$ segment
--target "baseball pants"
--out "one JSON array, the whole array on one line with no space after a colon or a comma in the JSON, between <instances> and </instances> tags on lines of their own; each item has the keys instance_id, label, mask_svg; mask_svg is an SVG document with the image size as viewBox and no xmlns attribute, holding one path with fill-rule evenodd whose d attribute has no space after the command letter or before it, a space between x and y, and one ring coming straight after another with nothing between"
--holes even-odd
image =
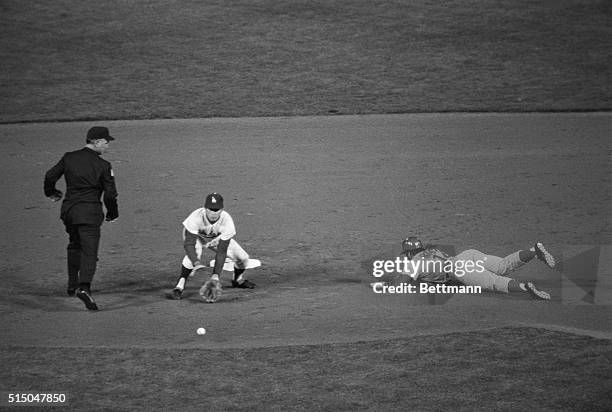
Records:
<instances>
[{"instance_id":1,"label":"baseball pants","mask_svg":"<svg viewBox=\"0 0 612 412\"><path fill-rule=\"evenodd\" d=\"M68 287L75 288L81 283L91 283L95 273L97 264L101 230L100 226L83 224L77 224L73 225L66 225L66 231L69 236L69 243L67 247L68 281Z\"/></svg>"},{"instance_id":2,"label":"baseball pants","mask_svg":"<svg viewBox=\"0 0 612 412\"><path fill-rule=\"evenodd\" d=\"M236 240L230 238L230 242L227 249L227 257L235 262L234 264L236 268L244 269L248 262L249 256L239 244ZM202 242L199 239L196 243L195 247L198 260L201 260L203 253L204 247ZM188 269L193 269L194 266L186 254L181 264ZM214 249L209 249L215 251Z\"/></svg>"},{"instance_id":3,"label":"baseball pants","mask_svg":"<svg viewBox=\"0 0 612 412\"><path fill-rule=\"evenodd\" d=\"M508 293L508 285L512 278L505 276L525 264L519 258L519 252L516 252L503 258L492 255L488 255L480 251L471 249L464 251L455 256L454 260L471 261L473 262L480 261L483 270L477 266L474 270L467 271L463 276L454 276L455 279L464 284L470 286L480 286L486 290L498 292Z\"/></svg>"}]
</instances>

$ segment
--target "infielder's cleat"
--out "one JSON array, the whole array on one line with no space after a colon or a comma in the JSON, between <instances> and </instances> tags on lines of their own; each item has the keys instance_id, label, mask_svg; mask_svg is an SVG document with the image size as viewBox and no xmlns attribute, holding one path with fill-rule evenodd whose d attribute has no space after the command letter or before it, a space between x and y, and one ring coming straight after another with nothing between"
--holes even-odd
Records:
<instances>
[{"instance_id":1,"label":"infielder's cleat","mask_svg":"<svg viewBox=\"0 0 612 412\"><path fill-rule=\"evenodd\" d=\"M68 296L73 297L74 297L76 293L76 289L74 288L69 288L71 287L67 288L67 292L66 290Z\"/></svg>"},{"instance_id":2,"label":"infielder's cleat","mask_svg":"<svg viewBox=\"0 0 612 412\"><path fill-rule=\"evenodd\" d=\"M550 300L550 294L544 291L538 290L535 285L531 282L528 282L524 284L526 291L533 296L538 299L545 300Z\"/></svg>"},{"instance_id":3,"label":"infielder's cleat","mask_svg":"<svg viewBox=\"0 0 612 412\"><path fill-rule=\"evenodd\" d=\"M534 248L537 258L545 263L548 267L553 268L555 267L555 260L553 256L546 250L542 243L538 242L534 245Z\"/></svg>"},{"instance_id":4,"label":"infielder's cleat","mask_svg":"<svg viewBox=\"0 0 612 412\"><path fill-rule=\"evenodd\" d=\"M82 301L83 301L87 309L95 311L99 310L98 309L98 307L89 292L83 289L78 289L76 292L76 296Z\"/></svg>"},{"instance_id":5,"label":"infielder's cleat","mask_svg":"<svg viewBox=\"0 0 612 412\"><path fill-rule=\"evenodd\" d=\"M171 299L177 300L181 300L182 296L182 290L178 288L174 288L176 289L173 289L171 295L170 294Z\"/></svg>"},{"instance_id":6,"label":"infielder's cleat","mask_svg":"<svg viewBox=\"0 0 612 412\"><path fill-rule=\"evenodd\" d=\"M253 289L257 286L252 282L250 282L250 281L246 279L239 283L238 281L232 280L232 287L237 288L244 288Z\"/></svg>"}]
</instances>

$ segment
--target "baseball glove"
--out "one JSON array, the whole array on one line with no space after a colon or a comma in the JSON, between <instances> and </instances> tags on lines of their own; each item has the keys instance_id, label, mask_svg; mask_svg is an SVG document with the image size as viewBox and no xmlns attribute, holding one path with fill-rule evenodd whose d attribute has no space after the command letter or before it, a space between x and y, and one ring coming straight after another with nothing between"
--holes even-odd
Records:
<instances>
[{"instance_id":1,"label":"baseball glove","mask_svg":"<svg viewBox=\"0 0 612 412\"><path fill-rule=\"evenodd\" d=\"M207 303L212 303L216 302L219 298L221 294L221 284L219 280L215 279L207 280L200 289L199 293L202 297Z\"/></svg>"}]
</instances>

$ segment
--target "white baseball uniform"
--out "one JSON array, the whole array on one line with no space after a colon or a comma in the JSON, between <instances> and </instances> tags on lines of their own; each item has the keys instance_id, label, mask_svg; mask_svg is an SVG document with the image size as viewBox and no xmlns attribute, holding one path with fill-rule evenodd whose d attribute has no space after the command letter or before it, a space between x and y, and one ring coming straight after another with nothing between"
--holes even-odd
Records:
<instances>
[{"instance_id":1,"label":"white baseball uniform","mask_svg":"<svg viewBox=\"0 0 612 412\"><path fill-rule=\"evenodd\" d=\"M195 247L198 259L201 259L202 253L205 247L216 250L219 240L229 240L227 252L227 257L235 262L235 266L239 268L245 268L249 260L249 256L234 238L236 231L234 223L230 214L223 209L219 218L216 222L212 223L207 219L205 208L200 208L193 211L183 222L184 231L190 232L198 237ZM186 268L193 269L193 263L186 254L182 263ZM183 232L183 240L185 237L185 232Z\"/></svg>"}]
</instances>

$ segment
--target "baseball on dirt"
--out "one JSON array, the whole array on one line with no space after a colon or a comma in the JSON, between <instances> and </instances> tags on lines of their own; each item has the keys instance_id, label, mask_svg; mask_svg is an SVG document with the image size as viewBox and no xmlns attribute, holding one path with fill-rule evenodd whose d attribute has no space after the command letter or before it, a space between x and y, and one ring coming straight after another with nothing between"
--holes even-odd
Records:
<instances>
[{"instance_id":1,"label":"baseball on dirt","mask_svg":"<svg viewBox=\"0 0 612 412\"><path fill-rule=\"evenodd\" d=\"M202 327L201 327L197 329L196 332L199 335L204 335L206 333L206 329Z\"/></svg>"}]
</instances>

